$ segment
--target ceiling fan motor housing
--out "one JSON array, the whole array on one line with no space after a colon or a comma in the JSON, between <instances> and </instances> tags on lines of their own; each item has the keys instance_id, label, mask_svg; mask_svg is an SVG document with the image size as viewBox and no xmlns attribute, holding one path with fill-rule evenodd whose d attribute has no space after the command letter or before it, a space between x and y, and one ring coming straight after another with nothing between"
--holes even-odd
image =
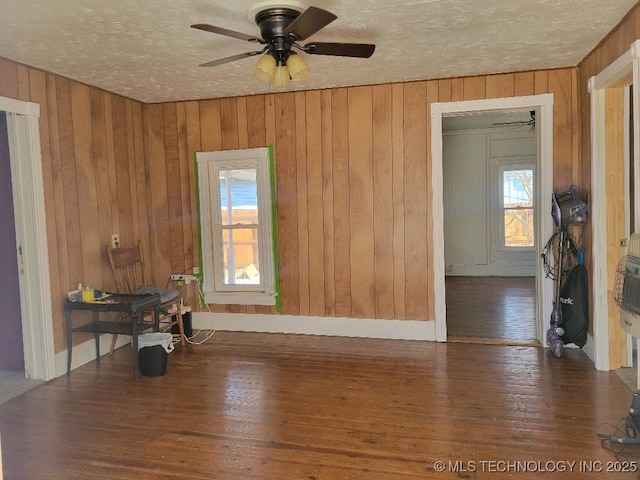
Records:
<instances>
[{"instance_id":1,"label":"ceiling fan motor housing","mask_svg":"<svg viewBox=\"0 0 640 480\"><path fill-rule=\"evenodd\" d=\"M284 36L284 32L288 25L300 15L299 11L288 8L271 8L258 12L256 15L255 20L260 29L262 38L266 41L269 47L269 51L276 59L280 64L284 64L290 54L292 41Z\"/></svg>"}]
</instances>

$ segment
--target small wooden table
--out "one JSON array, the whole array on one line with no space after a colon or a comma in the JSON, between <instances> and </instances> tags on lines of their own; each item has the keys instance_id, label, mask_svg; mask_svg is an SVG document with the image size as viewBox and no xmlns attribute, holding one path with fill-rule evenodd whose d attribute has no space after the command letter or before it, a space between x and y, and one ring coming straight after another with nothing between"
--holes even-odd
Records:
<instances>
[{"instance_id":1,"label":"small wooden table","mask_svg":"<svg viewBox=\"0 0 640 480\"><path fill-rule=\"evenodd\" d=\"M99 334L103 333L131 335L134 353L134 376L137 381L139 375L138 356L138 334L153 327L154 331L159 331L159 319L161 300L160 294L147 294L143 295L114 293L101 301L91 302L73 301L66 299L64 307L66 316L67 328L68 376L71 370L73 344L71 335L75 332L94 333L95 339L97 361L100 362ZM79 327L72 327L72 312L75 310L93 311L92 321ZM130 316L131 321L110 321L100 320L99 316L100 312L121 312ZM154 309L154 319L153 323L143 321L142 313Z\"/></svg>"}]
</instances>

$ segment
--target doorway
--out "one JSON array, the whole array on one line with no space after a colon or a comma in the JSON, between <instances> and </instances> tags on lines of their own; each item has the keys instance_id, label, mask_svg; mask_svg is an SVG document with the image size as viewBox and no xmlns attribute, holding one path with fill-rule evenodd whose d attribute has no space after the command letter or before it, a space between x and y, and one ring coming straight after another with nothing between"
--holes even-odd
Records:
<instances>
[{"instance_id":1,"label":"doorway","mask_svg":"<svg viewBox=\"0 0 640 480\"><path fill-rule=\"evenodd\" d=\"M447 312L445 275L446 271L445 257L443 161L443 118L488 113L527 111L536 110L537 180L535 187L535 291L535 318L536 340L545 347L546 342L544 333L547 327L546 319L552 308L552 283L544 281L543 267L541 257L541 249L545 241L553 232L553 221L548 213L551 209L551 194L553 188L553 94L443 103L433 103L431 107L432 155L433 208L434 284L436 320L436 340L447 341Z\"/></svg>"},{"instance_id":2,"label":"doorway","mask_svg":"<svg viewBox=\"0 0 640 480\"><path fill-rule=\"evenodd\" d=\"M536 325L535 216L536 212L535 193L537 154L535 110L522 110L450 116L443 117L443 171L444 239L447 337L449 341L501 344L538 345Z\"/></svg>"},{"instance_id":3,"label":"doorway","mask_svg":"<svg viewBox=\"0 0 640 480\"><path fill-rule=\"evenodd\" d=\"M42 233L47 231L45 216L44 189L43 184L39 126L40 105L33 103L20 101L0 96L0 110L6 112L11 176L15 214L16 245L19 253L18 271L23 339L25 375L29 378L47 380L55 378L56 374L53 335L53 325L47 236Z\"/></svg>"},{"instance_id":4,"label":"doorway","mask_svg":"<svg viewBox=\"0 0 640 480\"><path fill-rule=\"evenodd\" d=\"M0 211L0 266L4 278L3 287L0 291L0 303L3 307L3 314L0 321L2 332L0 339L0 370L19 371L24 371L24 361L23 338L21 323L20 298L16 241L9 147L9 141L7 129L7 117L5 112L0 111L0 204L4 206Z\"/></svg>"}]
</instances>

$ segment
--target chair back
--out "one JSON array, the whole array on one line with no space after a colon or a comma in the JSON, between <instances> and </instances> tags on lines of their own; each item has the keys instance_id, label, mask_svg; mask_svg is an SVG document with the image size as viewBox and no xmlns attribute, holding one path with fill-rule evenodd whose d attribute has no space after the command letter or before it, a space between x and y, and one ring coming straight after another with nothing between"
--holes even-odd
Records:
<instances>
[{"instance_id":1,"label":"chair back","mask_svg":"<svg viewBox=\"0 0 640 480\"><path fill-rule=\"evenodd\" d=\"M133 247L113 249L110 245L106 244L107 257L114 276L118 292L123 293L133 293L140 287L147 284L145 276L145 268L141 242L139 239L138 244Z\"/></svg>"}]
</instances>

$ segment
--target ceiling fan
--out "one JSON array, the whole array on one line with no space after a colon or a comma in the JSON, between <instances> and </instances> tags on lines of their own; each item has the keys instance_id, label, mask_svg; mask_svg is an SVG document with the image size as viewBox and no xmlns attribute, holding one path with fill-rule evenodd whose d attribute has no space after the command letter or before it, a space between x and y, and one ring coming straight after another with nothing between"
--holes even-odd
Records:
<instances>
[{"instance_id":1,"label":"ceiling fan","mask_svg":"<svg viewBox=\"0 0 640 480\"><path fill-rule=\"evenodd\" d=\"M248 10L250 20L255 21L260 30L260 36L251 35L208 24L195 24L190 27L263 45L262 50L241 53L199 65L205 67L213 67L252 56L263 55L254 67L254 72L258 78L269 82L275 86L286 86L291 79L298 80L307 76L310 70L304 59L292 49L295 49L308 54L368 58L374 53L375 44L313 42L302 45L298 44L326 26L338 17L332 13L313 6L307 8L297 1L281 0L271 0L257 3Z\"/></svg>"}]
</instances>

